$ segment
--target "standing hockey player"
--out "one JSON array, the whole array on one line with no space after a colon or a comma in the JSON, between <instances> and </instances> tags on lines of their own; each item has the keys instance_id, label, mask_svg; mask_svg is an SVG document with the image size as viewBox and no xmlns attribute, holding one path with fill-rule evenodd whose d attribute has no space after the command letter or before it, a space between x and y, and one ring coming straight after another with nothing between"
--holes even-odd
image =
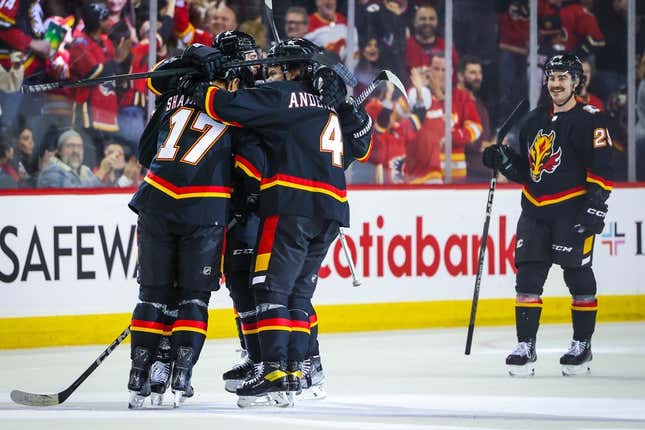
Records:
<instances>
[{"instance_id":1,"label":"standing hockey player","mask_svg":"<svg viewBox=\"0 0 645 430\"><path fill-rule=\"evenodd\" d=\"M195 101L179 88L187 84L176 77L150 79L149 88L159 95L155 114L144 132L139 149L139 161L150 170L129 205L138 214L139 280L139 301L134 310L131 324L132 342L131 356L132 364L128 385L131 395L130 408L140 408L150 392L150 368L163 335L171 335L173 363L171 387L175 395L175 406L194 393L191 384L192 369L198 359L205 339L208 319L208 304L211 292L219 288L222 246L231 190L231 138L228 126L208 116ZM240 79L230 79L229 71L211 75L216 87L235 89ZM161 63L157 70L184 66L181 59L174 57ZM193 45L184 54L211 48ZM177 306L176 315L169 315L173 305Z\"/></svg>"},{"instance_id":2,"label":"standing hockey player","mask_svg":"<svg viewBox=\"0 0 645 430\"><path fill-rule=\"evenodd\" d=\"M251 127L260 134L267 149L267 171L261 182L259 210L261 222L251 283L255 298L262 363L255 377L243 383L236 393L240 396L238 405L243 407L255 404L256 398L272 393L299 392L303 361L308 349L310 326L308 310L317 281L317 273L329 246L337 235L339 226L349 225L349 207L347 201L344 168L355 159L364 160L370 155L372 122L362 109L357 109L351 102L343 102L335 109L325 105L314 91L312 83L315 65L309 62L283 64L283 72L287 80L272 82L254 89L232 93L215 87L197 86L194 98L204 100L204 109L216 120L241 127ZM278 44L276 56L306 55L321 52L319 47L304 39L290 39ZM222 54L215 50L210 55L194 57L195 64L210 70L218 70L223 62Z\"/></svg>"},{"instance_id":3,"label":"standing hockey player","mask_svg":"<svg viewBox=\"0 0 645 430\"><path fill-rule=\"evenodd\" d=\"M520 153L505 145L494 145L484 150L483 159L485 165L500 172L509 179L522 184L522 211L517 225L515 254L516 274L516 324L518 345L506 359L511 376L533 375L536 358L536 339L541 311L543 286L552 263L560 265L564 272L564 280L572 297L573 338L569 351L560 358L563 375L570 375L589 371L592 358L591 339L594 331L597 311L596 284L592 268L593 247L595 235L603 231L607 207L606 201L612 188L610 162L612 141L603 115L595 107L578 103L574 95L583 85L582 64L576 56L567 53L553 56L545 65L546 84L551 100L550 106L538 107L529 113L520 131Z\"/></svg>"}]
</instances>

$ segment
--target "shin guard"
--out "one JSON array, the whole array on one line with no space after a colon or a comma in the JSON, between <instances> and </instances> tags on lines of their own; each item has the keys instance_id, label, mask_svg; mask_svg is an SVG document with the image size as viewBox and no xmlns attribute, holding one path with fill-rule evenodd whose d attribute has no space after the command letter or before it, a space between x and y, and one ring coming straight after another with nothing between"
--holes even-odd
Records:
<instances>
[{"instance_id":1,"label":"shin guard","mask_svg":"<svg viewBox=\"0 0 645 430\"><path fill-rule=\"evenodd\" d=\"M171 327L165 323L165 305L159 303L139 302L134 309L131 322L131 356L137 347L141 347L149 350L151 355L155 353L162 337L171 334Z\"/></svg>"},{"instance_id":2,"label":"shin guard","mask_svg":"<svg viewBox=\"0 0 645 430\"><path fill-rule=\"evenodd\" d=\"M288 362L301 362L305 360L309 347L310 327L309 316L303 309L292 309L289 311L291 322L291 333L289 341L288 354Z\"/></svg>"},{"instance_id":3,"label":"shin guard","mask_svg":"<svg viewBox=\"0 0 645 430\"><path fill-rule=\"evenodd\" d=\"M590 339L594 333L598 306L597 300L595 296L574 296L572 300L571 311L572 315L573 335L573 339L579 341L586 341Z\"/></svg>"},{"instance_id":4,"label":"shin guard","mask_svg":"<svg viewBox=\"0 0 645 430\"><path fill-rule=\"evenodd\" d=\"M267 362L286 362L287 358L291 327L289 312L285 306L280 305L258 304L257 327L262 361Z\"/></svg>"},{"instance_id":5,"label":"shin guard","mask_svg":"<svg viewBox=\"0 0 645 430\"><path fill-rule=\"evenodd\" d=\"M178 312L178 316L172 327L172 347L174 354L181 347L190 347L193 351L192 359L193 365L197 362L207 334L208 316L207 302L197 299L185 300L179 302Z\"/></svg>"},{"instance_id":6,"label":"shin guard","mask_svg":"<svg viewBox=\"0 0 645 430\"><path fill-rule=\"evenodd\" d=\"M538 331L542 307L542 301L539 295L518 294L516 298L515 312L516 326L518 342L534 342Z\"/></svg>"}]
</instances>

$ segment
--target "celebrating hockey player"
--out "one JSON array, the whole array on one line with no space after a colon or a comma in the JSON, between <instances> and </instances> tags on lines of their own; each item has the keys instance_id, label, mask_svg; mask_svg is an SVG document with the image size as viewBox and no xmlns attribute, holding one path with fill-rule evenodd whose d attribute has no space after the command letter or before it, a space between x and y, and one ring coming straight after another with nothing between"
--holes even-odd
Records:
<instances>
[{"instance_id":1,"label":"celebrating hockey player","mask_svg":"<svg viewBox=\"0 0 645 430\"><path fill-rule=\"evenodd\" d=\"M163 336L170 335L173 364L171 386L175 396L175 407L193 394L191 383L192 368L197 362L205 339L208 320L208 304L211 292L219 288L222 248L231 190L231 134L227 125L208 116L182 88L191 86L190 77L175 76L150 79L148 87L159 96L155 114L144 132L139 149L139 161L150 170L129 205L138 214L139 280L139 301L134 310L131 324L132 340L131 358L132 362L128 385L131 395L129 407L139 409L150 392L150 372L152 363ZM216 88L235 90L241 81L232 69L209 74ZM157 70L184 67L182 59L174 57L161 63ZM194 55L194 51L211 50L201 44L188 47L184 55Z\"/></svg>"},{"instance_id":2,"label":"celebrating hockey player","mask_svg":"<svg viewBox=\"0 0 645 430\"><path fill-rule=\"evenodd\" d=\"M536 358L536 339L542 306L543 286L550 268L553 263L562 266L565 282L572 297L571 309L573 330L573 338L569 350L560 359L563 375L570 375L589 371L592 358L591 341L595 326L597 309L596 282L592 268L592 260L595 234L602 233L608 206L606 202L612 188L610 163L612 142L603 114L592 106L577 103L575 95L583 85L584 78L581 61L574 55L564 53L552 57L545 65L546 86L552 103L537 108L530 112L522 125L519 135L520 154L507 145L494 145L484 150L483 159L485 165L500 172L509 179L522 184L522 211L517 225L515 259L517 269L515 310L518 345L506 359L511 376L533 375Z\"/></svg>"},{"instance_id":3,"label":"celebrating hockey player","mask_svg":"<svg viewBox=\"0 0 645 430\"><path fill-rule=\"evenodd\" d=\"M255 404L256 398L272 393L299 392L302 365L309 346L310 323L308 311L317 281L317 273L329 246L337 235L339 226L349 224L349 209L347 201L344 168L355 159L364 160L370 153L372 124L365 112L344 101L336 107L326 106L314 92L312 81L316 65L305 61L297 63L285 63L282 70L287 80L272 82L251 90L240 90L234 93L212 86L198 85L195 91L194 99L203 101L203 109L217 121L241 127L251 127L260 135L267 150L267 168L260 187L259 214L261 219L251 283L256 304L257 318L256 330L260 341L262 362L255 376L237 389L238 405L243 407ZM278 56L306 55L320 52L320 47L303 39L290 39L279 44L276 50ZM224 57L218 49L206 55L194 51L193 64L207 71L216 71L223 67Z\"/></svg>"}]
</instances>

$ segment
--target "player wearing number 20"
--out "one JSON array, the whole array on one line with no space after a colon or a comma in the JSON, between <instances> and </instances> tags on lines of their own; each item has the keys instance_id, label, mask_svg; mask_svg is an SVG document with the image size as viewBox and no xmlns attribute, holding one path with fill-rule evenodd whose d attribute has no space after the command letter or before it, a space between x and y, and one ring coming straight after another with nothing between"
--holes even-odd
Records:
<instances>
[{"instance_id":1,"label":"player wearing number 20","mask_svg":"<svg viewBox=\"0 0 645 430\"><path fill-rule=\"evenodd\" d=\"M562 266L565 282L572 297L571 309L573 329L573 339L569 351L561 357L562 372L566 375L588 371L591 358L591 338L594 331L597 310L596 281L591 267L595 234L602 233L607 207L606 201L612 188L610 166L612 143L603 114L591 106L577 103L575 93L585 84L581 61L576 56L564 53L553 57L545 65L546 84L551 101L547 106L539 107L528 114L519 134L520 155L505 145L495 145L484 152L484 164L499 171L508 178L523 185L522 212L517 226L515 256L516 271L516 323L518 347L505 359L511 375L533 375L536 357L535 345L542 305L541 295L550 266L554 263Z\"/></svg>"},{"instance_id":2,"label":"player wearing number 20","mask_svg":"<svg viewBox=\"0 0 645 430\"><path fill-rule=\"evenodd\" d=\"M318 65L307 62L283 64L282 69L285 80L268 83L257 88L239 90L234 93L214 87L198 87L194 97L204 99L204 110L215 120L241 127L253 128L264 140L268 164L260 186L259 212L261 223L251 281L257 310L257 330L260 342L262 369L255 378L244 382L237 392L240 397L252 397L272 392L298 391L301 366L307 352L310 329L308 311L317 281L317 273L328 248L337 235L339 226L349 226L349 216L344 169L353 161L367 159L371 148L372 124L365 112L342 100L337 107L325 105L313 87L313 77ZM305 39L290 39L282 42L275 49L275 56L307 55L321 52L321 48ZM221 61L215 52L213 58L204 59L216 68ZM195 57L196 64L203 61Z\"/></svg>"},{"instance_id":3,"label":"player wearing number 20","mask_svg":"<svg viewBox=\"0 0 645 430\"><path fill-rule=\"evenodd\" d=\"M208 319L208 304L211 292L219 288L224 230L228 215L232 162L231 138L228 126L206 114L184 90L192 83L183 81L186 77L174 76L149 80L148 87L158 95L156 110L141 139L139 161L149 169L144 181L130 202L130 207L138 213L139 302L134 309L131 325L132 347L132 366L128 386L131 393L130 408L139 408L150 393L150 369L162 337L170 335L174 365L171 379L176 405L194 393L190 381L192 368L198 359L205 339ZM225 71L221 75L211 76L217 85L233 90L240 80L231 76L232 71ZM174 57L159 64L158 70L185 66L181 59ZM187 50L211 49L200 45Z\"/></svg>"}]
</instances>

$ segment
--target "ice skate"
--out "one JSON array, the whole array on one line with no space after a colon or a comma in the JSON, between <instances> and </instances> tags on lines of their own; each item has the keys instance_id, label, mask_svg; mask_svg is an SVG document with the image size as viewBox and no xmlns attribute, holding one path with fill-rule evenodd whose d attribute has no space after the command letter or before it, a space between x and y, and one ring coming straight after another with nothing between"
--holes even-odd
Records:
<instances>
[{"instance_id":1,"label":"ice skate","mask_svg":"<svg viewBox=\"0 0 645 430\"><path fill-rule=\"evenodd\" d=\"M255 367L246 350L241 350L241 358L231 369L223 373L223 379L225 382L225 391L232 393L236 393L237 388L239 388L244 381L251 378L253 376Z\"/></svg>"},{"instance_id":2,"label":"ice skate","mask_svg":"<svg viewBox=\"0 0 645 430\"><path fill-rule=\"evenodd\" d=\"M302 387L301 383L303 362L293 362L287 363L287 389L286 396L289 404L292 408L295 404L295 396L302 393Z\"/></svg>"},{"instance_id":3,"label":"ice skate","mask_svg":"<svg viewBox=\"0 0 645 430\"><path fill-rule=\"evenodd\" d=\"M169 385L172 366L170 339L163 338L158 348L156 356L156 361L152 364L150 372L151 404L154 406L160 406L163 402L163 397Z\"/></svg>"},{"instance_id":4,"label":"ice skate","mask_svg":"<svg viewBox=\"0 0 645 430\"><path fill-rule=\"evenodd\" d=\"M172 373L172 383L171 385L174 396L173 406L176 408L183 404L186 399L194 395L194 390L191 384L194 350L189 347L178 347L177 356Z\"/></svg>"},{"instance_id":5,"label":"ice skate","mask_svg":"<svg viewBox=\"0 0 645 430\"><path fill-rule=\"evenodd\" d=\"M535 342L531 340L527 342L519 342L513 351L506 358L506 363L508 367L509 376L520 377L524 377L533 376L535 372L535 363L537 359L535 348Z\"/></svg>"},{"instance_id":6,"label":"ice skate","mask_svg":"<svg viewBox=\"0 0 645 430\"><path fill-rule=\"evenodd\" d=\"M151 394L149 377L150 367L150 359L151 355L149 349L141 347L135 347L133 351L132 367L130 371L128 383L128 389L130 394L129 399L129 409L138 409L142 408L144 401Z\"/></svg>"},{"instance_id":7,"label":"ice skate","mask_svg":"<svg viewBox=\"0 0 645 430\"><path fill-rule=\"evenodd\" d=\"M307 359L303 362L301 385L302 391L298 395L298 399L303 400L323 399L327 397L324 383L325 379L321 363L320 356L314 356Z\"/></svg>"},{"instance_id":8,"label":"ice skate","mask_svg":"<svg viewBox=\"0 0 645 430\"><path fill-rule=\"evenodd\" d=\"M590 363L593 358L591 347L590 339L583 341L572 340L570 348L560 359L560 363L562 366L562 376L571 376L585 374L590 374Z\"/></svg>"},{"instance_id":9,"label":"ice skate","mask_svg":"<svg viewBox=\"0 0 645 430\"><path fill-rule=\"evenodd\" d=\"M263 406L272 406L285 407L290 405L286 394L288 388L287 377L287 373L283 370L285 366L278 362L263 362L258 365L252 378L243 382L236 392L239 397L237 403L240 408Z\"/></svg>"}]
</instances>

